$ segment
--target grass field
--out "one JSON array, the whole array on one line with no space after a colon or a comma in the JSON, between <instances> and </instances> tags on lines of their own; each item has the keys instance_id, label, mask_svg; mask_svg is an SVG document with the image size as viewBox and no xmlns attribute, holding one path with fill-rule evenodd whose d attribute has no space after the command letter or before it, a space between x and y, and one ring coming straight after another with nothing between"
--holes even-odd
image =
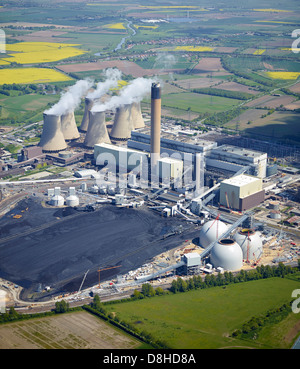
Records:
<instances>
[{"instance_id":1,"label":"grass field","mask_svg":"<svg viewBox=\"0 0 300 369\"><path fill-rule=\"evenodd\" d=\"M108 309L117 314L119 318L131 323L141 330L151 333L156 339L160 339L168 343L172 348L181 349L192 349L235 348L240 347L249 348L288 348L294 337L290 337L290 342L285 338L288 334L284 327L289 330L299 321L300 316L293 314L283 321L280 326L267 328L268 334L263 330L256 341L245 341L228 337L232 332L254 316L265 314L268 310L281 305L290 301L292 290L299 288L299 282L278 278L261 280L226 286L226 288L218 287L202 290L193 290L188 292L162 296L155 298L145 299L121 304L107 305Z\"/></svg>"},{"instance_id":2,"label":"grass field","mask_svg":"<svg viewBox=\"0 0 300 369\"><path fill-rule=\"evenodd\" d=\"M96 317L86 312L73 312L75 313L64 314L47 317L30 319L29 321L21 321L8 324L4 324L0 326L0 349L97 349L133 349L142 346L140 342L121 331L113 327Z\"/></svg>"}]
</instances>

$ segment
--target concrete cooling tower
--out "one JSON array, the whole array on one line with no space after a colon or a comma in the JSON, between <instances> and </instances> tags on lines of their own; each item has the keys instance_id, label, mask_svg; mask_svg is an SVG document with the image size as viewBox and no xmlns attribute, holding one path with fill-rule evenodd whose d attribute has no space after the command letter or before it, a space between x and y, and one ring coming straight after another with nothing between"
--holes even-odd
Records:
<instances>
[{"instance_id":1,"label":"concrete cooling tower","mask_svg":"<svg viewBox=\"0 0 300 369\"><path fill-rule=\"evenodd\" d=\"M85 108L84 113L80 127L80 131L83 132L87 132L88 127L89 123L89 112L93 106L94 100L86 97L85 100Z\"/></svg>"},{"instance_id":2,"label":"concrete cooling tower","mask_svg":"<svg viewBox=\"0 0 300 369\"><path fill-rule=\"evenodd\" d=\"M84 144L86 147L93 148L95 144L106 143L111 143L108 133L106 125L105 116L105 112L91 112L90 110L89 115L89 123L88 130L85 137Z\"/></svg>"},{"instance_id":3,"label":"concrete cooling tower","mask_svg":"<svg viewBox=\"0 0 300 369\"><path fill-rule=\"evenodd\" d=\"M215 241L227 231L228 229L227 225L218 219L217 219L206 222L201 229L199 235L199 241L200 245L204 248L208 247L213 241Z\"/></svg>"},{"instance_id":4,"label":"concrete cooling tower","mask_svg":"<svg viewBox=\"0 0 300 369\"><path fill-rule=\"evenodd\" d=\"M80 135L78 131L75 119L74 112L71 112L61 115L61 129L65 139L67 141L78 139Z\"/></svg>"},{"instance_id":5,"label":"concrete cooling tower","mask_svg":"<svg viewBox=\"0 0 300 369\"><path fill-rule=\"evenodd\" d=\"M252 229L239 229L241 230L237 231L233 238L240 246L242 250L244 260L250 261L253 260L258 260L261 256L263 252L263 246L262 241L258 232L256 232Z\"/></svg>"},{"instance_id":6,"label":"concrete cooling tower","mask_svg":"<svg viewBox=\"0 0 300 369\"><path fill-rule=\"evenodd\" d=\"M134 129L141 128L145 127L144 119L143 119L141 111L141 107L139 102L134 102L131 107L131 116L133 123L133 125Z\"/></svg>"},{"instance_id":7,"label":"concrete cooling tower","mask_svg":"<svg viewBox=\"0 0 300 369\"><path fill-rule=\"evenodd\" d=\"M61 120L59 115L55 115L43 113L43 117L44 121L42 134L41 139L38 145L42 148L44 152L56 152L64 150L67 148L67 145L63 134L61 128Z\"/></svg>"},{"instance_id":8,"label":"concrete cooling tower","mask_svg":"<svg viewBox=\"0 0 300 369\"><path fill-rule=\"evenodd\" d=\"M234 240L225 238L226 239L222 239L217 243L216 243L212 249L210 256L210 262L213 264L214 268L220 267L228 271L235 271L241 269L243 262L243 254L241 248Z\"/></svg>"},{"instance_id":9,"label":"concrete cooling tower","mask_svg":"<svg viewBox=\"0 0 300 369\"><path fill-rule=\"evenodd\" d=\"M116 111L114 122L112 129L110 134L111 138L118 140L126 140L130 138L131 136L131 132L134 128L133 123L131 116L131 106L130 104L126 104L117 108Z\"/></svg>"}]
</instances>

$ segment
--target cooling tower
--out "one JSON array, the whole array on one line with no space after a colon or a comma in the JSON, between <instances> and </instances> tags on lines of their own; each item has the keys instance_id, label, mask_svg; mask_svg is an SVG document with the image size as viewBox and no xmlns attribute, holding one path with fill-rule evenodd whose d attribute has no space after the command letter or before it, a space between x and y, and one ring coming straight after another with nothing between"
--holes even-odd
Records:
<instances>
[{"instance_id":1,"label":"cooling tower","mask_svg":"<svg viewBox=\"0 0 300 369\"><path fill-rule=\"evenodd\" d=\"M118 140L126 140L130 138L131 136L131 131L134 129L133 124L131 117L131 105L127 104L117 108L116 111L114 122L112 129L110 134L111 138Z\"/></svg>"},{"instance_id":2,"label":"cooling tower","mask_svg":"<svg viewBox=\"0 0 300 369\"><path fill-rule=\"evenodd\" d=\"M78 139L80 135L78 131L75 119L74 112L71 112L61 115L61 129L63 134L66 141Z\"/></svg>"},{"instance_id":3,"label":"cooling tower","mask_svg":"<svg viewBox=\"0 0 300 369\"><path fill-rule=\"evenodd\" d=\"M134 102L131 107L131 115L134 129L141 128L145 127L144 119L143 119L141 111L141 107L139 102Z\"/></svg>"},{"instance_id":4,"label":"cooling tower","mask_svg":"<svg viewBox=\"0 0 300 369\"><path fill-rule=\"evenodd\" d=\"M111 143L107 130L105 118L105 112L91 112L90 110L89 115L89 123L88 130L85 137L84 144L86 147L93 148L95 144L106 143Z\"/></svg>"},{"instance_id":5,"label":"cooling tower","mask_svg":"<svg viewBox=\"0 0 300 369\"><path fill-rule=\"evenodd\" d=\"M61 127L61 120L59 115L55 115L43 113L43 117L44 121L42 134L41 139L38 146L42 147L43 151L48 152L57 152L66 149L67 145L62 132Z\"/></svg>"},{"instance_id":6,"label":"cooling tower","mask_svg":"<svg viewBox=\"0 0 300 369\"><path fill-rule=\"evenodd\" d=\"M86 97L85 100L85 108L84 113L81 124L80 129L81 132L87 132L89 123L89 112L91 109L93 105L94 100Z\"/></svg>"},{"instance_id":7,"label":"cooling tower","mask_svg":"<svg viewBox=\"0 0 300 369\"><path fill-rule=\"evenodd\" d=\"M150 142L151 148L151 159L154 166L156 165L158 160L160 157L160 141L161 119L161 88L159 83L153 83L151 89L151 138Z\"/></svg>"}]
</instances>

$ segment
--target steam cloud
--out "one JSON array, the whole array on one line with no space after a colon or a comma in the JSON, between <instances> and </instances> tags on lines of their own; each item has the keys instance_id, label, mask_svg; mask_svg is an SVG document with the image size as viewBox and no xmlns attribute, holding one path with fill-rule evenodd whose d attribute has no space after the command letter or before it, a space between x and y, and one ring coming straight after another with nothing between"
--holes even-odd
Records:
<instances>
[{"instance_id":1,"label":"steam cloud","mask_svg":"<svg viewBox=\"0 0 300 369\"><path fill-rule=\"evenodd\" d=\"M49 109L44 112L47 114L60 115L68 113L74 111L80 105L81 99L88 91L92 86L94 82L88 79L78 81L65 92L61 96L60 100L54 105Z\"/></svg>"},{"instance_id":2,"label":"steam cloud","mask_svg":"<svg viewBox=\"0 0 300 369\"><path fill-rule=\"evenodd\" d=\"M104 74L105 78L106 78L104 82L99 82L97 85L95 90L89 93L88 93L87 97L93 99L99 98L109 91L110 89L118 86L118 81L121 79L122 73L119 69L109 68L105 70Z\"/></svg>"},{"instance_id":3,"label":"steam cloud","mask_svg":"<svg viewBox=\"0 0 300 369\"><path fill-rule=\"evenodd\" d=\"M145 96L151 92L151 86L154 81L153 79L148 79L142 77L132 80L128 85L124 87L120 90L119 95L112 96L107 102L100 104L95 104L91 110L93 112L101 112L107 110L114 110L120 106L130 104L134 102L140 102Z\"/></svg>"}]
</instances>

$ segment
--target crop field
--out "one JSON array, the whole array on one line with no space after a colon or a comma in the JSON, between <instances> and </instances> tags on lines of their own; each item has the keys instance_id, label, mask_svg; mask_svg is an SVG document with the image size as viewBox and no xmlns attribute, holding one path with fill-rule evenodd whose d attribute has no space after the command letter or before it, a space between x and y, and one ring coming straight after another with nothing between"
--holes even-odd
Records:
<instances>
[{"instance_id":1,"label":"crop field","mask_svg":"<svg viewBox=\"0 0 300 369\"><path fill-rule=\"evenodd\" d=\"M257 107L266 108L270 108L268 109L277 108L281 106L282 106L286 108L293 102L297 99L293 96L289 96L287 95L279 96L266 95L261 97L260 97L247 103L246 106L250 107L254 107L259 108Z\"/></svg>"},{"instance_id":2,"label":"crop field","mask_svg":"<svg viewBox=\"0 0 300 369\"><path fill-rule=\"evenodd\" d=\"M13 62L20 64L31 64L53 62L72 57L81 55L86 52L75 47L80 45L70 44L55 43L43 42L19 42L21 43L10 44L6 45L6 49L8 54L8 58L3 58L4 61Z\"/></svg>"},{"instance_id":3,"label":"crop field","mask_svg":"<svg viewBox=\"0 0 300 369\"><path fill-rule=\"evenodd\" d=\"M134 349L141 345L140 342L127 335L121 331L109 325L95 316L83 311L40 318L0 325L0 348L3 349Z\"/></svg>"},{"instance_id":4,"label":"crop field","mask_svg":"<svg viewBox=\"0 0 300 369\"><path fill-rule=\"evenodd\" d=\"M187 292L119 304L107 305L109 309L119 317L141 329L151 333L155 338L167 342L173 349L205 349L228 348L288 348L294 336L287 338L289 332L299 321L299 316L293 314L277 326L268 328L268 336L263 330L261 336L251 342L233 338L228 336L236 329L240 329L242 324L254 317L264 314L270 309L279 306L290 301L292 291L299 287L299 282L280 278L271 278L262 280L201 290L194 290Z\"/></svg>"},{"instance_id":5,"label":"crop field","mask_svg":"<svg viewBox=\"0 0 300 369\"><path fill-rule=\"evenodd\" d=\"M287 72L273 71L275 72L270 71L265 73L267 74L267 76L273 79L288 80L295 80L300 76L300 72Z\"/></svg>"},{"instance_id":6,"label":"crop field","mask_svg":"<svg viewBox=\"0 0 300 369\"><path fill-rule=\"evenodd\" d=\"M192 93L187 92L185 93L180 93L170 94L166 96L162 96L162 106L171 107L188 110L190 108L191 112L203 113L207 112L212 113L226 110L233 106L238 104L239 100L228 98L216 96L211 96L202 94Z\"/></svg>"},{"instance_id":7,"label":"crop field","mask_svg":"<svg viewBox=\"0 0 300 369\"><path fill-rule=\"evenodd\" d=\"M0 69L0 79L2 84L22 84L41 83L45 83L65 81L70 81L73 79L68 76L62 73L52 69L48 68L15 68L11 69Z\"/></svg>"}]
</instances>

